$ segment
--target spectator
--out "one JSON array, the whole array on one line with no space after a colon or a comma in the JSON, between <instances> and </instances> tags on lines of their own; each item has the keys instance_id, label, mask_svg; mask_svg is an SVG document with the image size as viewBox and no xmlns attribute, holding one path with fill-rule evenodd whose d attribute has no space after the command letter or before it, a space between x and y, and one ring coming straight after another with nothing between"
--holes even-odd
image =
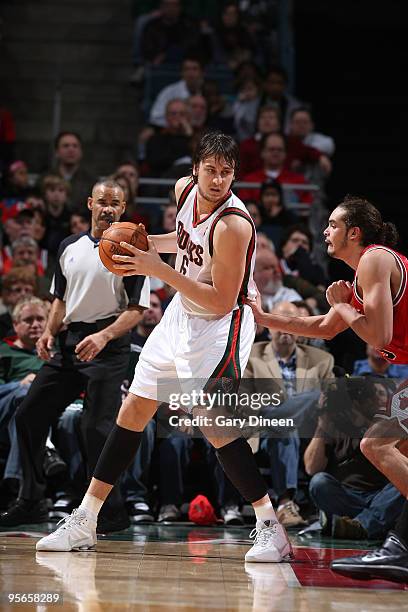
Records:
<instances>
[{"instance_id":1,"label":"spectator","mask_svg":"<svg viewBox=\"0 0 408 612\"><path fill-rule=\"evenodd\" d=\"M18 480L20 476L20 469L17 439L13 417L18 403L26 396L31 383L44 362L38 357L35 348L36 342L44 331L48 310L46 303L35 297L27 297L19 301L13 310L12 317L15 335L15 340L0 341L0 426L1 454L0 461L5 463L4 480Z\"/></svg>"},{"instance_id":2,"label":"spectator","mask_svg":"<svg viewBox=\"0 0 408 612\"><path fill-rule=\"evenodd\" d=\"M261 156L263 166L257 170L243 177L243 181L264 183L269 179L275 180L281 184L300 185L304 185L308 183L301 174L297 174L290 171L285 167L286 159L286 146L284 137L279 134L270 134L263 137L261 144ZM310 192L304 191L296 191L296 189L291 189L290 193L291 201L297 201L310 204L312 200ZM260 189L246 189L240 189L239 197L245 201L247 199L259 199L260 195Z\"/></svg>"},{"instance_id":3,"label":"spectator","mask_svg":"<svg viewBox=\"0 0 408 612\"><path fill-rule=\"evenodd\" d=\"M127 206L132 206L136 202L139 186L139 170L137 164L130 160L124 162L117 167L114 174L118 176L125 176L129 182L130 190L130 194L129 201L127 201Z\"/></svg>"},{"instance_id":4,"label":"spectator","mask_svg":"<svg viewBox=\"0 0 408 612\"><path fill-rule=\"evenodd\" d=\"M205 79L202 89L202 93L206 100L208 112L207 113L207 124L208 128L223 132L231 135L234 133L234 129L232 105L227 100L225 96L220 93L218 84L215 80L209 79Z\"/></svg>"},{"instance_id":5,"label":"spectator","mask_svg":"<svg viewBox=\"0 0 408 612\"><path fill-rule=\"evenodd\" d=\"M260 227L262 223L262 218L260 210L258 205L254 201L250 201L245 203L247 209L250 214L255 226L255 227L257 231Z\"/></svg>"},{"instance_id":6,"label":"spectator","mask_svg":"<svg viewBox=\"0 0 408 612\"><path fill-rule=\"evenodd\" d=\"M383 538L394 525L402 509L404 499L397 489L365 458L360 449L360 438L354 439L339 432L334 422L336 407L328 404L326 396L322 396L320 403L322 408L315 433L304 454L304 463L306 471L312 478L309 485L310 496L320 512L323 533L332 537L349 540L376 539ZM347 419L350 420L352 410L348 409ZM356 408L360 414L362 408L359 404ZM369 403L374 400L370 396Z\"/></svg>"},{"instance_id":7,"label":"spectator","mask_svg":"<svg viewBox=\"0 0 408 612\"><path fill-rule=\"evenodd\" d=\"M243 61L237 68L235 72L235 86L236 90L239 90L241 86L245 81L252 80L258 83L262 81L263 76L260 71L257 65L254 61L251 60L247 61Z\"/></svg>"},{"instance_id":8,"label":"spectator","mask_svg":"<svg viewBox=\"0 0 408 612\"><path fill-rule=\"evenodd\" d=\"M124 195L125 201L131 203L133 200L132 191L130 182L125 174L113 174L112 179L122 188ZM130 220L130 216L127 210L122 220Z\"/></svg>"},{"instance_id":9,"label":"spectator","mask_svg":"<svg viewBox=\"0 0 408 612\"><path fill-rule=\"evenodd\" d=\"M276 305L283 301L288 302L292 302L303 299L295 290L283 286L282 277L282 273L279 264L279 260L274 252L263 249L257 253L254 275L254 279L261 295L262 301L266 310L270 312Z\"/></svg>"},{"instance_id":10,"label":"spectator","mask_svg":"<svg viewBox=\"0 0 408 612\"><path fill-rule=\"evenodd\" d=\"M281 242L285 228L297 221L296 216L286 208L285 204L283 191L280 183L275 180L269 180L262 184L260 191L260 210L262 218L262 224L259 230L264 233L272 240L274 244L279 245Z\"/></svg>"},{"instance_id":11,"label":"spectator","mask_svg":"<svg viewBox=\"0 0 408 612\"><path fill-rule=\"evenodd\" d=\"M26 236L18 239L13 242L10 249L11 257L8 257L3 260L3 268L2 272L6 274L11 271L12 268L23 267L30 270L38 276L44 276L47 268L48 260L48 253L43 249L40 250L38 243L33 238Z\"/></svg>"},{"instance_id":12,"label":"spectator","mask_svg":"<svg viewBox=\"0 0 408 612\"><path fill-rule=\"evenodd\" d=\"M186 57L182 63L181 76L181 80L169 85L160 91L152 106L150 114L150 123L156 127L166 127L166 114L167 104L173 99L184 100L197 93L202 93L203 79L203 66L200 59L192 57Z\"/></svg>"},{"instance_id":13,"label":"spectator","mask_svg":"<svg viewBox=\"0 0 408 612\"><path fill-rule=\"evenodd\" d=\"M332 163L329 156L317 148L306 143L302 135L304 133L298 125L302 126L303 118L307 123L306 117L310 117L309 110L302 109L296 109L292 112L287 141L287 159L286 164L290 170L304 174L309 181L319 185L323 188L326 181L330 175L332 170Z\"/></svg>"},{"instance_id":14,"label":"spectator","mask_svg":"<svg viewBox=\"0 0 408 612\"><path fill-rule=\"evenodd\" d=\"M192 129L194 141L198 141L206 128L208 111L207 102L204 96L200 94L195 94L187 99L188 120Z\"/></svg>"},{"instance_id":15,"label":"spectator","mask_svg":"<svg viewBox=\"0 0 408 612\"><path fill-rule=\"evenodd\" d=\"M191 147L189 140L193 133L189 120L186 102L181 99L173 99L168 102L166 106L166 127L161 130L150 138L146 144L146 156L149 164L150 174L155 177L161 177L178 159L191 156Z\"/></svg>"},{"instance_id":16,"label":"spectator","mask_svg":"<svg viewBox=\"0 0 408 612\"><path fill-rule=\"evenodd\" d=\"M237 138L240 142L252 137L256 129L256 120L260 99L260 86L257 80L251 78L243 81L239 87L237 98L233 105L234 123Z\"/></svg>"},{"instance_id":17,"label":"spectator","mask_svg":"<svg viewBox=\"0 0 408 612\"><path fill-rule=\"evenodd\" d=\"M284 133L288 133L289 128L290 117L293 110L302 104L297 98L287 93L287 75L283 68L276 66L270 68L265 80L264 81L264 91L261 102L262 105L267 104L275 106L279 110Z\"/></svg>"},{"instance_id":18,"label":"spectator","mask_svg":"<svg viewBox=\"0 0 408 612\"><path fill-rule=\"evenodd\" d=\"M70 214L67 206L70 189L69 183L58 175L49 174L43 177L41 184L47 215L47 232L45 241L48 251L54 255L56 255L61 241L69 235L69 224Z\"/></svg>"},{"instance_id":19,"label":"spectator","mask_svg":"<svg viewBox=\"0 0 408 612\"><path fill-rule=\"evenodd\" d=\"M14 329L11 314L18 301L27 298L34 296L36 292L36 279L35 274L23 268L17 268L12 270L2 278L2 294L1 294L3 305L8 309L4 313L0 315L0 339L14 335Z\"/></svg>"},{"instance_id":20,"label":"spectator","mask_svg":"<svg viewBox=\"0 0 408 612\"><path fill-rule=\"evenodd\" d=\"M44 200L39 189L35 187L29 190L29 192L26 197L25 204L26 202L26 208L33 210L40 210L44 212L46 209Z\"/></svg>"},{"instance_id":21,"label":"spectator","mask_svg":"<svg viewBox=\"0 0 408 612\"><path fill-rule=\"evenodd\" d=\"M267 237L268 236L264 233L259 231L257 233L257 254L264 250L273 252L274 254L276 250L273 241Z\"/></svg>"},{"instance_id":22,"label":"spectator","mask_svg":"<svg viewBox=\"0 0 408 612\"><path fill-rule=\"evenodd\" d=\"M43 246L47 229L46 222L46 216L44 212L40 209L33 210L34 218L34 222L33 237L36 242L41 246Z\"/></svg>"},{"instance_id":23,"label":"spectator","mask_svg":"<svg viewBox=\"0 0 408 612\"><path fill-rule=\"evenodd\" d=\"M24 201L30 188L28 170L27 164L21 160L16 160L7 168L6 179L4 187L4 193L7 198L15 198Z\"/></svg>"},{"instance_id":24,"label":"spectator","mask_svg":"<svg viewBox=\"0 0 408 612\"><path fill-rule=\"evenodd\" d=\"M153 330L160 321L163 315L163 309L159 295L154 291L150 291L150 307L144 311L141 319L135 328L131 331L131 342L138 351L139 354L143 346Z\"/></svg>"},{"instance_id":25,"label":"spectator","mask_svg":"<svg viewBox=\"0 0 408 612\"><path fill-rule=\"evenodd\" d=\"M237 2L231 1L227 1L221 9L220 20L216 27L212 39L213 43L212 56L213 62L217 65L227 65L231 70L235 70L242 62L250 60L255 49L255 45L251 35L243 22Z\"/></svg>"},{"instance_id":26,"label":"spectator","mask_svg":"<svg viewBox=\"0 0 408 612\"><path fill-rule=\"evenodd\" d=\"M285 399L300 393L316 389L318 382L331 378L334 361L333 357L326 352L309 346L300 345L296 336L278 331L271 331L271 340L254 344L244 377L254 379L254 392L263 392L261 379L271 378L284 393ZM300 526L305 523L294 500L297 488L300 444L299 436L295 430L290 437L268 438L262 440L261 448L269 456L271 483L278 500L277 515L281 523L288 527ZM298 316L297 306L289 302L282 302L273 308L274 313L289 316Z\"/></svg>"},{"instance_id":27,"label":"spectator","mask_svg":"<svg viewBox=\"0 0 408 612\"><path fill-rule=\"evenodd\" d=\"M22 161L15 161L9 167L5 175L2 198L0 201L0 221L3 225L7 224L10 219L15 219L19 212L30 207L30 203L26 201L30 191L28 180L28 173L26 164Z\"/></svg>"},{"instance_id":28,"label":"spectator","mask_svg":"<svg viewBox=\"0 0 408 612\"><path fill-rule=\"evenodd\" d=\"M130 221L134 223L142 223L149 230L157 215L156 207L153 204L148 207L141 206L138 202L139 182L139 166L134 162L129 160L121 164L114 173L113 178L124 190L127 205L126 210L122 218L123 221Z\"/></svg>"},{"instance_id":29,"label":"spectator","mask_svg":"<svg viewBox=\"0 0 408 612\"><path fill-rule=\"evenodd\" d=\"M309 229L303 224L294 224L287 228L280 245L280 251L281 257L280 264L284 274L302 278L320 289L325 290L327 281L323 269L313 261L311 255L313 244L313 238Z\"/></svg>"},{"instance_id":30,"label":"spectator","mask_svg":"<svg viewBox=\"0 0 408 612\"><path fill-rule=\"evenodd\" d=\"M314 131L314 123L311 112L307 107L300 107L293 110L290 119L290 128L289 133L291 136L299 138L304 144L317 150L328 157L332 157L335 151L335 145L334 141L331 137Z\"/></svg>"},{"instance_id":31,"label":"spectator","mask_svg":"<svg viewBox=\"0 0 408 612\"><path fill-rule=\"evenodd\" d=\"M163 227L164 233L168 233L172 232L176 230L176 224L177 206L172 204L168 204L165 208L163 212L162 227Z\"/></svg>"},{"instance_id":32,"label":"spectator","mask_svg":"<svg viewBox=\"0 0 408 612\"><path fill-rule=\"evenodd\" d=\"M64 131L59 133L55 139L55 154L56 164L54 171L69 183L70 187L70 195L67 204L69 210L80 209L83 211L87 209L87 199L90 192L95 181L95 177L83 167L82 162L83 154L81 137L76 132Z\"/></svg>"},{"instance_id":33,"label":"spectator","mask_svg":"<svg viewBox=\"0 0 408 612\"><path fill-rule=\"evenodd\" d=\"M70 216L69 226L71 234L79 234L84 232L88 232L90 229L90 225L89 216L79 212L73 212Z\"/></svg>"},{"instance_id":34,"label":"spectator","mask_svg":"<svg viewBox=\"0 0 408 612\"><path fill-rule=\"evenodd\" d=\"M187 49L197 43L198 25L182 13L182 6L180 0L161 0L158 14L149 19L145 26L141 37L140 48L142 60L156 66L165 63L179 63L182 59Z\"/></svg>"},{"instance_id":35,"label":"spectator","mask_svg":"<svg viewBox=\"0 0 408 612\"><path fill-rule=\"evenodd\" d=\"M383 358L380 353L377 352L375 348L367 344L366 347L367 359L357 360L355 361L352 376L358 376L369 375L381 377L404 379L408 378L408 365L396 364L390 363Z\"/></svg>"},{"instance_id":36,"label":"spectator","mask_svg":"<svg viewBox=\"0 0 408 612\"><path fill-rule=\"evenodd\" d=\"M26 352L35 353L35 346L38 339L44 331L48 310L46 303L37 297L31 296L19 300L13 309L12 317L14 329L17 338L9 343L2 341L1 345L2 349L0 352L3 359L1 361L2 374L0 378L2 382L6 382L26 380L25 370L27 369L26 360L26 354L21 353L17 350L17 353L10 353L14 357L11 359L4 359L5 355L8 351L7 347L11 347ZM42 364L38 364L36 360L31 367L29 366L30 373L36 373L40 368ZM31 363L31 359L27 360Z\"/></svg>"},{"instance_id":37,"label":"spectator","mask_svg":"<svg viewBox=\"0 0 408 612\"><path fill-rule=\"evenodd\" d=\"M260 144L263 137L272 133L279 133L281 129L280 118L278 109L272 106L262 106L258 111L255 135L240 142L240 175L244 176L257 170L262 164Z\"/></svg>"}]
</instances>

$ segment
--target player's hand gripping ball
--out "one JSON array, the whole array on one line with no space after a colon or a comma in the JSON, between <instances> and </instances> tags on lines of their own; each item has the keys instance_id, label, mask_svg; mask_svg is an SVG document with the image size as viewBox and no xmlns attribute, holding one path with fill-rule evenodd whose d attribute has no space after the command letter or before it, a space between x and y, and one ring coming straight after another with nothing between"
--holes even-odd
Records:
<instances>
[{"instance_id":1,"label":"player's hand gripping ball","mask_svg":"<svg viewBox=\"0 0 408 612\"><path fill-rule=\"evenodd\" d=\"M104 231L99 243L99 255L103 264L108 270L117 275L123 276L127 270L122 271L114 266L118 266L118 262L112 259L113 255L129 255L129 251L120 245L121 242L125 242L143 251L148 251L147 232L142 224L136 224L129 222L115 222L108 229Z\"/></svg>"}]
</instances>

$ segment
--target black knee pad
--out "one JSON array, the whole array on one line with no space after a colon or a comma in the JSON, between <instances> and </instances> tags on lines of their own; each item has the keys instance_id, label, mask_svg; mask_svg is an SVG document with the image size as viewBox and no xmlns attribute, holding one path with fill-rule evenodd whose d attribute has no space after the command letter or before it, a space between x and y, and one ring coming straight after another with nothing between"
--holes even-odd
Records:
<instances>
[{"instance_id":1,"label":"black knee pad","mask_svg":"<svg viewBox=\"0 0 408 612\"><path fill-rule=\"evenodd\" d=\"M251 503L258 501L267 494L267 486L256 464L255 459L250 446L244 438L238 438L232 442L216 450L217 457L226 475L245 500Z\"/></svg>"}]
</instances>

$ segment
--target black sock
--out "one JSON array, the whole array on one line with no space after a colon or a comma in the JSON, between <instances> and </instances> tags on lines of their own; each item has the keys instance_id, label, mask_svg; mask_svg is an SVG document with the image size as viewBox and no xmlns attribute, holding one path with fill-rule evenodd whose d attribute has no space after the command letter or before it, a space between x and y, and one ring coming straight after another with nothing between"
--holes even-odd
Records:
<instances>
[{"instance_id":1,"label":"black sock","mask_svg":"<svg viewBox=\"0 0 408 612\"><path fill-rule=\"evenodd\" d=\"M400 515L393 530L396 534L408 548L408 500L405 500L404 506Z\"/></svg>"},{"instance_id":2,"label":"black sock","mask_svg":"<svg viewBox=\"0 0 408 612\"><path fill-rule=\"evenodd\" d=\"M259 500L267 494L267 486L257 466L250 446L246 440L242 438L238 438L232 442L216 450L218 459L226 475L245 500L251 503Z\"/></svg>"},{"instance_id":3,"label":"black sock","mask_svg":"<svg viewBox=\"0 0 408 612\"><path fill-rule=\"evenodd\" d=\"M121 474L129 465L133 459L140 445L143 434L143 432L138 432L123 428L115 424L106 441L99 458L94 473L94 478L106 483L114 485Z\"/></svg>"}]
</instances>

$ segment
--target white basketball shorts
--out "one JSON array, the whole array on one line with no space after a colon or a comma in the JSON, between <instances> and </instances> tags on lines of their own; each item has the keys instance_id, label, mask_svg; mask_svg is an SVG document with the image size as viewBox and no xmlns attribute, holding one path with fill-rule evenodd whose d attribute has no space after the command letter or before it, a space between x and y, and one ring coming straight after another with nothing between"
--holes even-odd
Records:
<instances>
[{"instance_id":1,"label":"white basketball shorts","mask_svg":"<svg viewBox=\"0 0 408 612\"><path fill-rule=\"evenodd\" d=\"M186 313L181 304L180 297L177 293L166 310L162 319L152 332L142 349L129 392L138 396L163 402L168 401L169 388L187 392L192 388L196 390L203 389L209 380L228 379L239 381L247 364L255 336L255 323L251 307L245 305L218 319L206 319Z\"/></svg>"}]
</instances>

